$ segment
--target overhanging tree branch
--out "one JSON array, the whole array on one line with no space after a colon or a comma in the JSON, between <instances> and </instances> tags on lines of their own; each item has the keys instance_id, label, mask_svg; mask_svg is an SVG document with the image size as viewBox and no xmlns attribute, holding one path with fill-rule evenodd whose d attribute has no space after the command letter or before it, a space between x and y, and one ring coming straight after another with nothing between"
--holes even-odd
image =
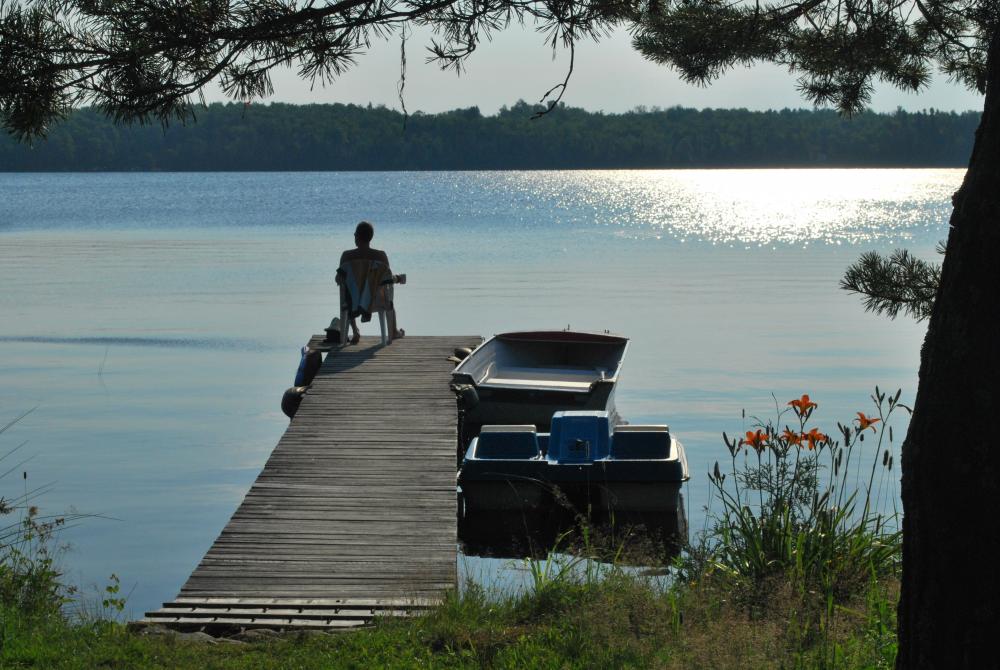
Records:
<instances>
[{"instance_id":1,"label":"overhanging tree branch","mask_svg":"<svg viewBox=\"0 0 1000 670\"><path fill-rule=\"evenodd\" d=\"M847 114L864 108L877 78L914 91L928 82L931 63L970 86L981 86L985 70L985 34L997 20L988 0L805 0L798 2L703 0L265 0L0 0L0 123L23 140L43 135L47 126L78 104L96 104L118 121L183 120L191 116L191 98L216 79L230 96L246 101L271 94L270 70L277 66L296 65L301 77L327 84L355 64L358 54L407 25L430 27L436 35L430 47L432 61L460 71L467 58L495 32L526 20L571 51L571 75L574 44L581 39L599 39L619 24L630 28L637 48L651 60L676 66L686 80L706 84L737 64L768 61L783 65L799 75L799 89L816 104L833 104ZM545 100L558 91L556 102L565 93L569 77L544 95Z\"/></svg>"},{"instance_id":2,"label":"overhanging tree branch","mask_svg":"<svg viewBox=\"0 0 1000 670\"><path fill-rule=\"evenodd\" d=\"M921 322L930 316L940 282L941 266L915 257L907 250L901 249L893 252L891 256L886 257L874 251L867 252L848 268L840 283L842 289L864 296L864 304L867 311L895 318L901 311Z\"/></svg>"},{"instance_id":3,"label":"overhanging tree branch","mask_svg":"<svg viewBox=\"0 0 1000 670\"><path fill-rule=\"evenodd\" d=\"M408 25L431 27L438 36L431 53L440 66L459 68L484 38L516 21L529 20L571 49L577 39L598 38L638 14L640 0L346 0L329 3L312 0L127 0L119 3L96 0L0 0L0 121L8 131L25 140L44 135L46 128L77 104L96 104L117 121L186 120L191 114L191 98L211 81L220 81L226 94L245 101L271 93L269 71L278 66L297 64L300 76L327 84L356 62L356 57L378 39L384 39Z\"/></svg>"}]
</instances>

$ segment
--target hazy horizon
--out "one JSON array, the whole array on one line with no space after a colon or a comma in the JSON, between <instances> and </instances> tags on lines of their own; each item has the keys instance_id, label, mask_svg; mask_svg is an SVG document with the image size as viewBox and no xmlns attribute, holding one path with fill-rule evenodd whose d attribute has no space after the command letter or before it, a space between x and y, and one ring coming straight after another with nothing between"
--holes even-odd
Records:
<instances>
[{"instance_id":1,"label":"hazy horizon","mask_svg":"<svg viewBox=\"0 0 1000 670\"><path fill-rule=\"evenodd\" d=\"M622 113L638 107L743 108L755 111L814 108L796 91L796 78L783 68L771 65L733 69L708 87L686 84L674 70L649 62L632 49L628 33L620 29L599 43L581 41L576 47L574 71L562 102L594 112ZM496 34L493 41L484 43L466 63L466 70L460 77L424 61L432 35L428 30L417 30L408 38L406 80L403 95L407 111L431 113L475 106L488 115L521 99L533 103L567 75L568 53L561 49L555 52L545 44L543 36L526 27L515 26ZM326 87L300 79L292 69L275 70L273 78L275 94L262 102L373 104L401 110L397 87L400 82L400 40L397 34L391 40L376 42L367 53L358 57L357 64ZM876 112L890 112L900 108L913 112L932 108L944 111L982 111L983 97L937 74L930 85L920 93L905 93L888 85L877 85L869 107ZM207 102L229 100L215 86L205 90Z\"/></svg>"},{"instance_id":2,"label":"hazy horizon","mask_svg":"<svg viewBox=\"0 0 1000 670\"><path fill-rule=\"evenodd\" d=\"M600 113L608 115L621 115L630 113L659 112L677 108L701 112L710 110L723 111L745 110L754 113L779 112L787 110L798 112L823 111L833 109L828 107L814 107L804 103L797 106L788 106L764 108L753 108L742 105L696 107L680 103L668 106L638 104L632 107L619 110L594 110L564 101L566 106L592 113ZM385 109L396 112L403 112L398 103L394 105L382 102L369 101L315 100L281 100L267 98L251 104L267 106L274 104L299 106L340 104ZM431 115L463 110L474 107L478 108L483 116L497 116L503 107L509 109L521 102L536 106L537 100L528 100L522 97L491 109L483 109L482 105L474 103L435 110L414 109L408 103L406 111L410 116L417 113ZM908 113L928 112L932 109L936 112L961 114L970 112L979 114L983 111L977 108L959 109L945 109L929 106L924 107L881 109L868 108L868 111L879 114L891 114L900 109ZM206 99L206 104L222 103L240 104L225 97Z\"/></svg>"}]
</instances>

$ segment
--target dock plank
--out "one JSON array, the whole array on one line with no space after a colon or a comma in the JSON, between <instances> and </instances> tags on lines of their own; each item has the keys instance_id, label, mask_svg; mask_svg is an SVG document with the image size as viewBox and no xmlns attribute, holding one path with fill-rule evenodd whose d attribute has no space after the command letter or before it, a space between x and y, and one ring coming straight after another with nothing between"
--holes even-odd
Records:
<instances>
[{"instance_id":1,"label":"dock plank","mask_svg":"<svg viewBox=\"0 0 1000 670\"><path fill-rule=\"evenodd\" d=\"M367 624L373 616L404 615L438 601L456 583L455 454L457 435L455 399L449 388L453 349L479 344L479 337L405 337L383 348L377 338L362 338L361 344L342 348L327 346L319 335L309 343L329 352L298 411L244 499L180 591L178 597L140 622L187 628L215 629L255 627L338 627ZM337 616L313 610L319 604L369 603L368 607ZM264 602L287 608L270 613Z\"/></svg>"}]
</instances>

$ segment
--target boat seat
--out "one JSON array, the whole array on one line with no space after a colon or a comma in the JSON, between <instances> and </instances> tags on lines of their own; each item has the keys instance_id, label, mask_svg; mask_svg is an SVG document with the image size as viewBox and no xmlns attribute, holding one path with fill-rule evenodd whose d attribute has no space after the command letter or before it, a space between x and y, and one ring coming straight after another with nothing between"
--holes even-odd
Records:
<instances>
[{"instance_id":1,"label":"boat seat","mask_svg":"<svg viewBox=\"0 0 1000 670\"><path fill-rule=\"evenodd\" d=\"M492 460L517 460L537 458L541 455L537 438L535 425L530 424L522 425L487 425L482 427L474 452L474 458Z\"/></svg>"},{"instance_id":2,"label":"boat seat","mask_svg":"<svg viewBox=\"0 0 1000 670\"><path fill-rule=\"evenodd\" d=\"M625 460L662 460L671 458L671 439L668 425L624 425L616 426L612 438L610 453L612 459Z\"/></svg>"},{"instance_id":3,"label":"boat seat","mask_svg":"<svg viewBox=\"0 0 1000 670\"><path fill-rule=\"evenodd\" d=\"M595 369L584 369L575 367L561 366L531 367L499 366L491 363L479 383L510 386L524 386L565 390L584 391L589 390L593 382L603 378L600 372Z\"/></svg>"},{"instance_id":4,"label":"boat seat","mask_svg":"<svg viewBox=\"0 0 1000 670\"><path fill-rule=\"evenodd\" d=\"M612 430L609 411L560 411L553 413L547 458L559 462L590 462L608 457L610 438Z\"/></svg>"}]
</instances>

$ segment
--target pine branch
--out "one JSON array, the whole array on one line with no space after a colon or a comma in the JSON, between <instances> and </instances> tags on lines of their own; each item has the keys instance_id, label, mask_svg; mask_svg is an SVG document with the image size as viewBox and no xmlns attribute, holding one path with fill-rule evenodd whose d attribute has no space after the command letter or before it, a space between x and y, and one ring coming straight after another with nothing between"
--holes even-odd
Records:
<instances>
[{"instance_id":1,"label":"pine branch","mask_svg":"<svg viewBox=\"0 0 1000 670\"><path fill-rule=\"evenodd\" d=\"M578 39L599 39L636 15L635 0L205 0L194 4L185 0L124 0L117 2L86 0L0 0L0 126L22 141L45 136L50 125L81 104L94 104L117 122L185 122L193 117L194 102L206 85L217 81L229 97L245 102L272 94L271 71L280 67L297 67L299 76L314 83L329 84L375 42L418 26L429 26L437 36L431 52L441 66L459 68L480 43L515 22L532 21L537 29L571 50ZM557 90L566 92L566 81Z\"/></svg>"},{"instance_id":2,"label":"pine branch","mask_svg":"<svg viewBox=\"0 0 1000 670\"><path fill-rule=\"evenodd\" d=\"M863 295L866 310L878 314L883 314L893 319L901 312L921 321L930 316L940 281L941 265L915 258L907 249L897 249L887 258L874 251L865 253L847 269L840 283L841 288L849 292Z\"/></svg>"}]
</instances>

